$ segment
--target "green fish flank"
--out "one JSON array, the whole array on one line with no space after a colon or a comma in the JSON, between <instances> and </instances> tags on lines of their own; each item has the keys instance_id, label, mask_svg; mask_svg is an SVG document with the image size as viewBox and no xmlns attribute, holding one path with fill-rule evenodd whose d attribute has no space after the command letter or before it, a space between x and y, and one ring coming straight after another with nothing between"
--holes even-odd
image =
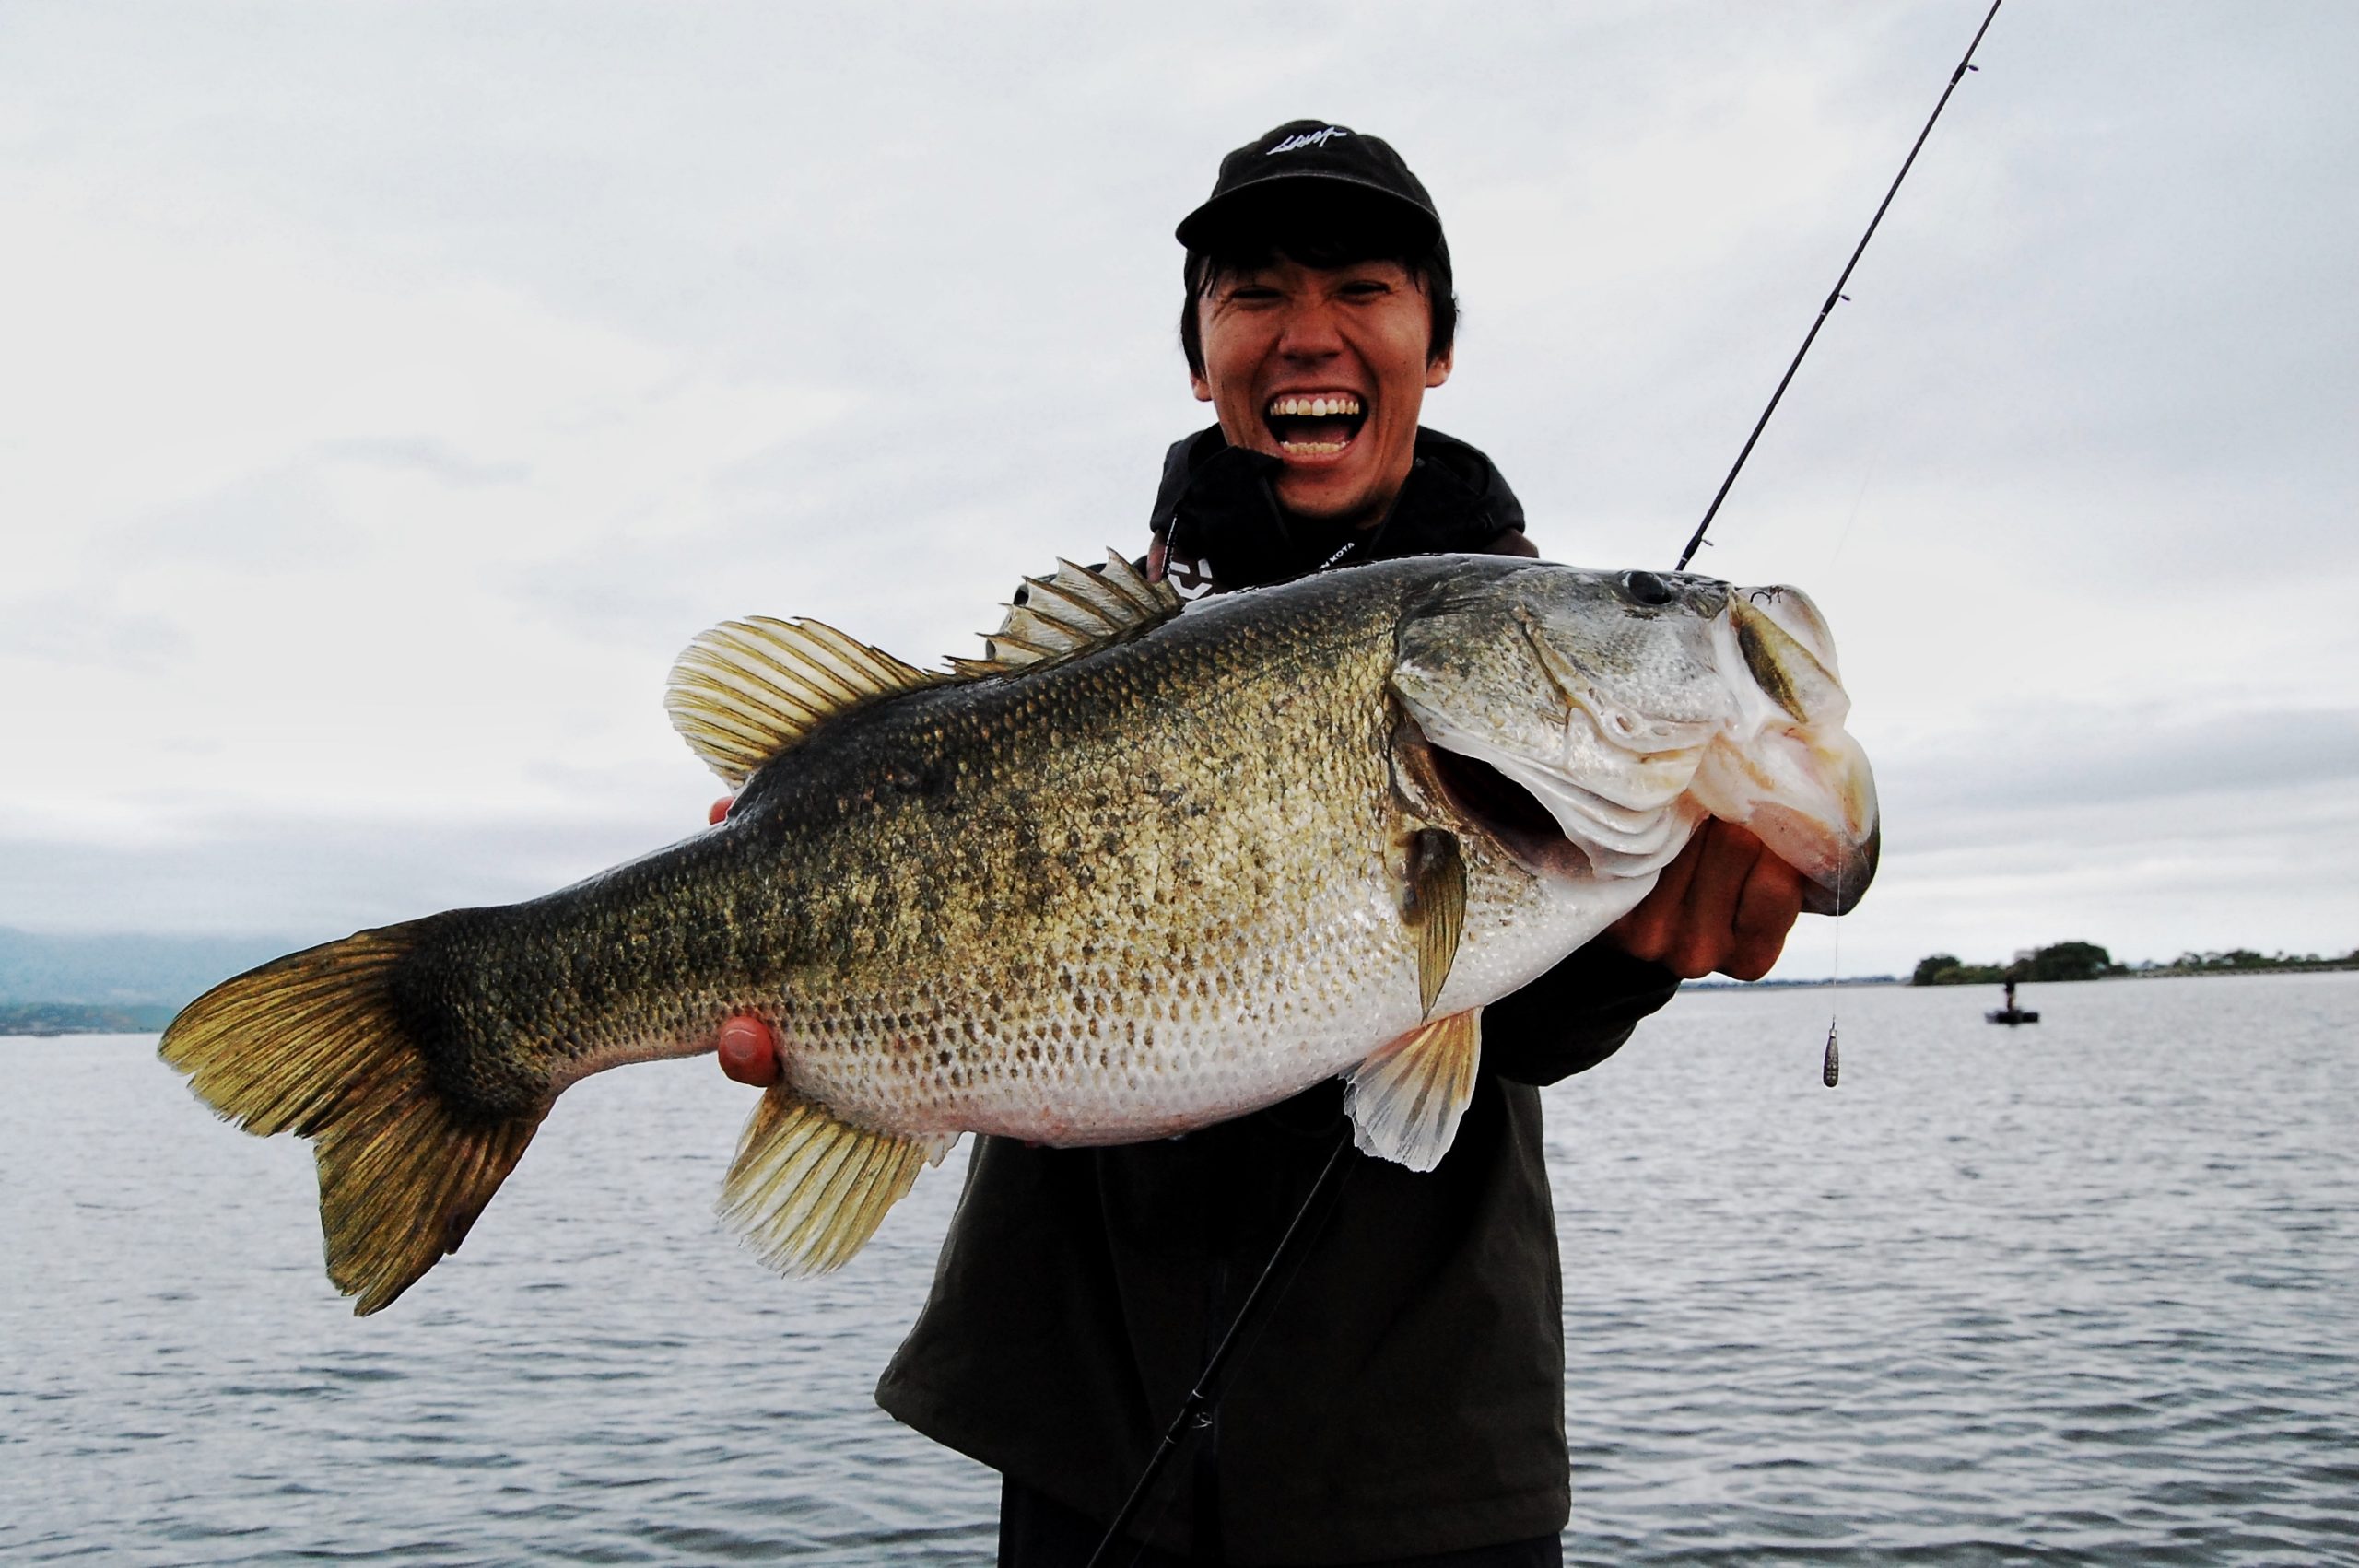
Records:
<instances>
[{"instance_id":1,"label":"green fish flank","mask_svg":"<svg viewBox=\"0 0 2359 1568\"><path fill-rule=\"evenodd\" d=\"M723 824L572 886L518 905L447 911L293 954L223 983L173 1021L160 1051L215 1110L253 1132L313 1140L329 1276L363 1314L381 1309L460 1244L565 1086L605 1067L710 1050L722 1019L752 1012L777 1032L785 1078L763 1097L724 1188L723 1211L768 1262L793 1273L840 1267L919 1176L967 1130L1084 1145L1167 1136L1253 1110L1327 1077L1350 1073L1364 1149L1426 1169L1445 1152L1480 1057L1479 1012L1625 910L1707 813L1752 817L1792 839L1771 847L1853 901L1872 874L1873 788L1841 724L1831 644L1809 602L1731 614L1726 585L1688 578L1634 595L1618 576L1503 557L1437 557L1358 568L1186 607L1119 560L1030 580L983 659L925 673L816 623L749 620L713 629L682 656L666 706L689 743L741 791Z\"/></svg>"}]
</instances>

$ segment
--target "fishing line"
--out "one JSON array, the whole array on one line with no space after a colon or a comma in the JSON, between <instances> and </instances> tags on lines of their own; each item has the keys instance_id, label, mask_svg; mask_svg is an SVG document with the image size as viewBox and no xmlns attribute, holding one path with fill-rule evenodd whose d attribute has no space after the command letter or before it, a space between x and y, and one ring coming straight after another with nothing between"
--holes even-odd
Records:
<instances>
[{"instance_id":1,"label":"fishing line","mask_svg":"<svg viewBox=\"0 0 2359 1568\"><path fill-rule=\"evenodd\" d=\"M1993 1L1895 177L1698 524L1680 555L1674 571L1684 571L1698 549L1707 543L1706 533L1818 334L1837 303L1847 301L1845 287L1957 85L1969 71L1978 71L1972 59L2004 0ZM1829 1025L1822 1062L1822 1082L1830 1089L1837 1086L1840 1067L1835 998L1831 996ZM1839 994L1839 953L1840 918L1837 919L1829 984ZM1836 907L1842 908L1840 870L1838 866ZM1851 524L1847 520L1844 533L1847 538ZM1855 497L1853 519L1859 507Z\"/></svg>"},{"instance_id":2,"label":"fishing line","mask_svg":"<svg viewBox=\"0 0 2359 1568\"><path fill-rule=\"evenodd\" d=\"M1843 290L1957 84L1968 71L1978 70L1971 61L2003 0L1994 1L1882 201L1768 401L1695 532L1680 556L1674 571L1684 571L1705 540L1708 530L1807 353L1837 304L1848 298Z\"/></svg>"},{"instance_id":3,"label":"fishing line","mask_svg":"<svg viewBox=\"0 0 2359 1568\"><path fill-rule=\"evenodd\" d=\"M1830 1020L1822 1063L1822 1082L1828 1090L1837 1087L1839 1080L1840 1061L1837 1039L1837 1015L1839 1003L1840 976L1839 946L1842 923L1839 916L1834 922L1830 960ZM1838 858L1836 872L1836 908L1842 908L1842 862Z\"/></svg>"},{"instance_id":4,"label":"fishing line","mask_svg":"<svg viewBox=\"0 0 2359 1568\"><path fill-rule=\"evenodd\" d=\"M1895 440L1895 420L1888 418L1882 437L1877 442L1863 468L1853 500L1837 541L1827 557L1829 569L1838 560L1863 507L1865 493L1881 467Z\"/></svg>"}]
</instances>

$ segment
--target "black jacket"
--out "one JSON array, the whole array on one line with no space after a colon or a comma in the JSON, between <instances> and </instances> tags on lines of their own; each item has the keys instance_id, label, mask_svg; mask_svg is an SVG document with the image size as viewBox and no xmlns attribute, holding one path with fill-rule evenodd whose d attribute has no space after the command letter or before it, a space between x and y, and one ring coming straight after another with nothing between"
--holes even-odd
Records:
<instances>
[{"instance_id":1,"label":"black jacket","mask_svg":"<svg viewBox=\"0 0 2359 1568\"><path fill-rule=\"evenodd\" d=\"M1411 471L1383 521L1367 532L1286 513L1277 501L1273 486L1281 460L1228 444L1215 425L1175 443L1168 451L1149 524L1174 563L1199 563L1216 588L1230 589L1285 581L1320 568L1371 560L1453 552L1519 553L1503 547L1504 537L1524 531L1523 509L1486 456L1465 442L1421 427L1416 434Z\"/></svg>"},{"instance_id":2,"label":"black jacket","mask_svg":"<svg viewBox=\"0 0 2359 1568\"><path fill-rule=\"evenodd\" d=\"M1611 1054L1677 987L1670 972L1594 945L1485 1012L1483 1075L1448 1156L1427 1175L1358 1154L1291 1284L1233 1370L1215 1420L1169 1467L1134 1532L1160 1548L1245 1563L1333 1563L1403 1558L1554 1534L1568 1517L1559 1270L1536 1086L1584 1070ZM1330 1082L1268 1110L1180 1138L1111 1148L1064 1151L980 1138L927 1305L879 1384L878 1401L899 1420L1095 1520L1112 1518L1344 1128L1340 1085ZM1428 486L1429 509L1389 519L1367 558L1476 547L1520 528L1511 492L1474 449L1425 434L1481 471ZM1158 532L1176 530L1226 587L1299 572L1297 555L1235 544L1252 517L1222 519L1188 481L1189 462L1233 451L1194 439L1173 450L1180 478L1157 499Z\"/></svg>"}]
</instances>

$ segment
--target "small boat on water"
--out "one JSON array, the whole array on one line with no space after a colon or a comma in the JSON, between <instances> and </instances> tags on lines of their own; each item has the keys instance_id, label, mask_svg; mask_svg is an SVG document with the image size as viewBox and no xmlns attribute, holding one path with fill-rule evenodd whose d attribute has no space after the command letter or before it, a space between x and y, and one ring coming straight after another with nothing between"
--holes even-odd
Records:
<instances>
[{"instance_id":1,"label":"small boat on water","mask_svg":"<svg viewBox=\"0 0 2359 1568\"><path fill-rule=\"evenodd\" d=\"M2017 1004L2015 981L2004 982L2004 1005L2001 1009L1986 1011L1985 1016L1988 1023L2012 1026L2039 1023L2040 1015L2036 1010L2023 1010Z\"/></svg>"}]
</instances>

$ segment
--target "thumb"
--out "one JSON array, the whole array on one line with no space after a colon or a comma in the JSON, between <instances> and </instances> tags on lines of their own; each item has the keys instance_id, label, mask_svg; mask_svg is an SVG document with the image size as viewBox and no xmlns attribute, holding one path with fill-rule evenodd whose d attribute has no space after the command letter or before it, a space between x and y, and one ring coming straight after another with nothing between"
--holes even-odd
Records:
<instances>
[{"instance_id":1,"label":"thumb","mask_svg":"<svg viewBox=\"0 0 2359 1568\"><path fill-rule=\"evenodd\" d=\"M777 1082L780 1075L774 1036L767 1024L757 1017L739 1013L724 1021L718 1031L717 1050L722 1072L732 1080L756 1086L767 1086Z\"/></svg>"}]
</instances>

